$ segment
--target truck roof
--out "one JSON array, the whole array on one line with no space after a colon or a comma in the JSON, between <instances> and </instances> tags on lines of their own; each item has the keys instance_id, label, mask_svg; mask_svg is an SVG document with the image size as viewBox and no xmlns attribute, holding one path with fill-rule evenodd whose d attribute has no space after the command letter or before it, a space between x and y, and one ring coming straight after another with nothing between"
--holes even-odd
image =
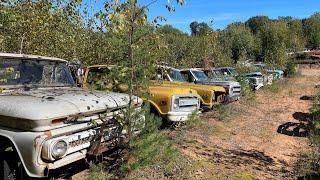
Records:
<instances>
[{"instance_id":1,"label":"truck roof","mask_svg":"<svg viewBox=\"0 0 320 180\"><path fill-rule=\"evenodd\" d=\"M184 68L186 69L181 69L181 71L203 71L203 69L199 68Z\"/></svg>"},{"instance_id":2,"label":"truck roof","mask_svg":"<svg viewBox=\"0 0 320 180\"><path fill-rule=\"evenodd\" d=\"M115 67L115 65L110 65L103 64L99 65L95 65L87 66L87 68L104 68Z\"/></svg>"},{"instance_id":3,"label":"truck roof","mask_svg":"<svg viewBox=\"0 0 320 180\"><path fill-rule=\"evenodd\" d=\"M232 67L215 67L217 68L212 68L216 70L223 69L236 69Z\"/></svg>"},{"instance_id":4,"label":"truck roof","mask_svg":"<svg viewBox=\"0 0 320 180\"><path fill-rule=\"evenodd\" d=\"M53 57L49 57L36 55L17 54L13 53L0 53L0 58L17 59L22 59L39 60L48 60L53 61L68 62L67 60L62 59Z\"/></svg>"},{"instance_id":5,"label":"truck roof","mask_svg":"<svg viewBox=\"0 0 320 180\"><path fill-rule=\"evenodd\" d=\"M181 70L170 66L164 65L157 65L157 68L170 69L179 71Z\"/></svg>"}]
</instances>

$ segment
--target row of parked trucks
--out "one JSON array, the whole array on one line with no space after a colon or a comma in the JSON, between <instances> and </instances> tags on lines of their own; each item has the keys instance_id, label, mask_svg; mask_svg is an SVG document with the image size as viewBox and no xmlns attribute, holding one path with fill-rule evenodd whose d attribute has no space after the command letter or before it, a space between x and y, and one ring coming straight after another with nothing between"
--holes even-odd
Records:
<instances>
[{"instance_id":1,"label":"row of parked trucks","mask_svg":"<svg viewBox=\"0 0 320 180\"><path fill-rule=\"evenodd\" d=\"M213 108L215 104L236 101L241 97L241 85L233 78L237 75L235 69L227 67L206 70L197 68L185 69L178 69L168 66L161 65L157 66L156 73L148 88L144 91L150 95L142 99L137 96L130 96L124 93L127 89L126 84L113 84L109 87L108 75L115 66L101 65L91 66L75 70L69 67L69 63L64 59L31 55L0 53L0 179L16 179L48 177L54 171L77 161L98 156L116 147L124 132L117 118L122 117L129 106L137 112L141 111L143 104L150 104L151 111L163 118L175 122L186 121L194 113ZM254 89L260 88L264 82L263 74L257 72L243 75ZM145 119L144 114L140 113L134 120L143 127ZM269 75L283 76L283 74L271 69ZM109 91L110 88L117 92Z\"/></svg>"}]
</instances>

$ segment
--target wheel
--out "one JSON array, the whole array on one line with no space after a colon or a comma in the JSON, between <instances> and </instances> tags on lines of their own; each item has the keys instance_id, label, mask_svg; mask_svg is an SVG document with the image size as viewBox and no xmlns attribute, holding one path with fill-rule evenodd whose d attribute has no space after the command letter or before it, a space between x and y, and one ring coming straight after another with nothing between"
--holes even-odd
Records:
<instances>
[{"instance_id":1,"label":"wheel","mask_svg":"<svg viewBox=\"0 0 320 180\"><path fill-rule=\"evenodd\" d=\"M12 180L16 179L15 176L15 172L13 167L11 166L12 162L6 157L9 157L5 155L8 153L2 152L0 155L0 179L7 180Z\"/></svg>"},{"instance_id":2,"label":"wheel","mask_svg":"<svg viewBox=\"0 0 320 180\"><path fill-rule=\"evenodd\" d=\"M0 179L3 180L13 180L18 179L20 180L27 179L27 177L22 164L18 157L16 156L14 152L7 152L4 151L0 152Z\"/></svg>"}]
</instances>

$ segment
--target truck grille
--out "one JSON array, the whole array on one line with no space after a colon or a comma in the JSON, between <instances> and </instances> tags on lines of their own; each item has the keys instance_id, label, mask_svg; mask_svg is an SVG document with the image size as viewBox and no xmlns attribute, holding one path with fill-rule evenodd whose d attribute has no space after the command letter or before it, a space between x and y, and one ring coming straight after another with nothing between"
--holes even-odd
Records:
<instances>
[{"instance_id":1,"label":"truck grille","mask_svg":"<svg viewBox=\"0 0 320 180\"><path fill-rule=\"evenodd\" d=\"M200 104L199 98L193 95L188 95L190 96L173 96L172 107L173 111L182 112L191 112L199 108Z\"/></svg>"},{"instance_id":2,"label":"truck grille","mask_svg":"<svg viewBox=\"0 0 320 180\"><path fill-rule=\"evenodd\" d=\"M235 95L239 95L241 92L241 86L233 86L232 89L232 94Z\"/></svg>"}]
</instances>

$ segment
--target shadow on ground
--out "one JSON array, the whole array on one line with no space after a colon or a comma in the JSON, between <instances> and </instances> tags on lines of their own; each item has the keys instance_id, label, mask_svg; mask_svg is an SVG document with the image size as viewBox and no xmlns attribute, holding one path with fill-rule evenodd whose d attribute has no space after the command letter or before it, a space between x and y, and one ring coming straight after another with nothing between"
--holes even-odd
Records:
<instances>
[{"instance_id":1,"label":"shadow on ground","mask_svg":"<svg viewBox=\"0 0 320 180\"><path fill-rule=\"evenodd\" d=\"M305 95L301 97L300 96L300 100L306 100L313 101L314 100L314 96L309 96Z\"/></svg>"},{"instance_id":2,"label":"shadow on ground","mask_svg":"<svg viewBox=\"0 0 320 180\"><path fill-rule=\"evenodd\" d=\"M313 117L310 113L296 112L293 114L293 118L301 122L310 122L313 118Z\"/></svg>"},{"instance_id":3,"label":"shadow on ground","mask_svg":"<svg viewBox=\"0 0 320 180\"><path fill-rule=\"evenodd\" d=\"M230 163L236 166L243 165L250 165L255 164L258 166L264 167L265 166L274 164L274 160L270 157L266 155L262 152L255 150L251 150L235 149L231 150L227 149L221 149L221 147L220 146L218 151L214 152L214 161L217 162L226 163Z\"/></svg>"},{"instance_id":4,"label":"shadow on ground","mask_svg":"<svg viewBox=\"0 0 320 180\"><path fill-rule=\"evenodd\" d=\"M308 175L302 176L297 178L297 180L319 180L320 178L320 174L310 174Z\"/></svg>"}]
</instances>

